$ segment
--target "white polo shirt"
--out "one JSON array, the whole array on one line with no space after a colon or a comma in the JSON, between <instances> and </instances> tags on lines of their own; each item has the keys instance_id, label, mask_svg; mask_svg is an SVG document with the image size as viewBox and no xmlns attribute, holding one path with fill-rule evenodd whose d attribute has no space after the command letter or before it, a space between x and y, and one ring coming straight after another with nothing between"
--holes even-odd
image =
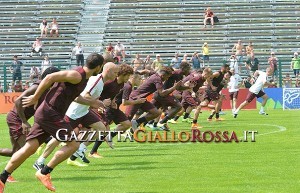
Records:
<instances>
[{"instance_id":1,"label":"white polo shirt","mask_svg":"<svg viewBox=\"0 0 300 193\"><path fill-rule=\"evenodd\" d=\"M87 93L91 93L90 94L93 99L98 99L100 96L103 90L104 83L103 81L102 74L97 74L99 75L90 77L88 82L87 85L84 90L80 95L83 96ZM84 116L89 112L89 108L90 106L77 103L78 102L72 102L68 109L66 113L67 116L74 120L75 120Z\"/></svg>"},{"instance_id":2,"label":"white polo shirt","mask_svg":"<svg viewBox=\"0 0 300 193\"><path fill-rule=\"evenodd\" d=\"M266 84L267 79L267 75L266 73L262 71L258 71L259 73L259 75L256 81L249 89L249 91L255 94L257 94L263 89L265 82Z\"/></svg>"},{"instance_id":3,"label":"white polo shirt","mask_svg":"<svg viewBox=\"0 0 300 193\"><path fill-rule=\"evenodd\" d=\"M238 84L239 86L239 84L242 80L242 79L238 74L233 74L235 75L231 76L229 84L228 82L229 88L229 92L235 92L239 91Z\"/></svg>"}]
</instances>

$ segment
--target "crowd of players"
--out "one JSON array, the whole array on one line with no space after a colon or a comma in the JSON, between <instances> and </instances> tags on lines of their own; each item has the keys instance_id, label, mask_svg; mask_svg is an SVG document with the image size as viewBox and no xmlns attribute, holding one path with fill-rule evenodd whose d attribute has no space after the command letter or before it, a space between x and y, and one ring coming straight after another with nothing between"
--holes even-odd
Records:
<instances>
[{"instance_id":1,"label":"crowd of players","mask_svg":"<svg viewBox=\"0 0 300 193\"><path fill-rule=\"evenodd\" d=\"M267 77L273 73L271 69L267 67L266 72L257 71L253 74L256 80L249 90L248 98L237 108L236 103L241 78L235 74L235 69L230 69L228 64L223 65L219 71L214 72L208 67L193 71L188 61L182 61L178 69L161 66L154 70L150 69L136 69L126 64L117 65L113 63L113 58L108 54L101 55L94 53L89 55L84 66L72 70L60 71L54 67L49 67L44 71L40 81L36 82L17 99L13 110L8 114L7 119L13 149L0 149L0 156L13 156L0 175L0 193L4 192L5 182L10 181L15 181L10 174L15 170L43 144L48 143L43 153L33 166L38 170L35 175L48 190L56 191L51 181L50 173L57 165L66 160L69 164L83 166L75 160L79 158L86 163L90 162L85 156L85 152L90 142L81 143L74 141L69 141L57 151L49 162L45 165L45 160L59 143L58 139L62 139L74 129L78 134L80 130L91 129L98 131L108 131L113 122L116 126L110 137L114 138L118 131L124 132L129 129L133 132L138 129L144 129L145 126L155 130L170 131L169 123L175 125L182 115L182 122L190 122L192 128L197 129L202 127L198 124L198 118L202 108L207 107L213 110L207 120L212 122L214 115L216 121L223 121L220 117L220 111L224 97L220 91L225 87L229 88L233 117L237 117L239 111L256 97L263 97L263 102L259 114L265 115L264 107L268 97L261 89L267 84ZM96 152L104 140L112 147L112 145L105 136L93 144L89 157L98 158L102 157ZM36 117L32 126L27 121L33 116ZM126 110L122 111L120 106L125 106ZM194 116L190 115L194 109ZM57 132L63 128L63 132Z\"/></svg>"}]
</instances>

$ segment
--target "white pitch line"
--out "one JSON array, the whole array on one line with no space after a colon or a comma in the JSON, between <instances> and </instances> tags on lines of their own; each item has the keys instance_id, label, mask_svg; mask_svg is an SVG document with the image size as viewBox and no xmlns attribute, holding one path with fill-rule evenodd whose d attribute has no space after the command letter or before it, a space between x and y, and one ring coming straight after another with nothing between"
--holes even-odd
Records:
<instances>
[{"instance_id":1,"label":"white pitch line","mask_svg":"<svg viewBox=\"0 0 300 193\"><path fill-rule=\"evenodd\" d=\"M275 133L282 132L287 130L287 128L279 125L265 124L249 124L252 125L267 126L276 127L280 130L276 131L260 134L256 134L259 135L267 135Z\"/></svg>"}]
</instances>

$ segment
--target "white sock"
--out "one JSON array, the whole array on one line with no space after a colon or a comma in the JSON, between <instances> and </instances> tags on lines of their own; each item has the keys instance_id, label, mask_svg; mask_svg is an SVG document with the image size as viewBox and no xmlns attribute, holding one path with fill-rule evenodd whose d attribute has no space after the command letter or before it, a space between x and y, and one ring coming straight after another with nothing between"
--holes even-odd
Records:
<instances>
[{"instance_id":1,"label":"white sock","mask_svg":"<svg viewBox=\"0 0 300 193\"><path fill-rule=\"evenodd\" d=\"M38 164L40 165L45 163L45 159L47 158L45 158L41 156L40 156L37 161Z\"/></svg>"},{"instance_id":2,"label":"white sock","mask_svg":"<svg viewBox=\"0 0 300 193\"><path fill-rule=\"evenodd\" d=\"M263 112L264 112L264 108L265 107L261 106L260 111Z\"/></svg>"},{"instance_id":3,"label":"white sock","mask_svg":"<svg viewBox=\"0 0 300 193\"><path fill-rule=\"evenodd\" d=\"M234 112L234 114L238 114L239 110L240 109L236 109Z\"/></svg>"},{"instance_id":4,"label":"white sock","mask_svg":"<svg viewBox=\"0 0 300 193\"><path fill-rule=\"evenodd\" d=\"M85 152L87 149L86 144L85 146L82 142L79 147L79 151Z\"/></svg>"}]
</instances>

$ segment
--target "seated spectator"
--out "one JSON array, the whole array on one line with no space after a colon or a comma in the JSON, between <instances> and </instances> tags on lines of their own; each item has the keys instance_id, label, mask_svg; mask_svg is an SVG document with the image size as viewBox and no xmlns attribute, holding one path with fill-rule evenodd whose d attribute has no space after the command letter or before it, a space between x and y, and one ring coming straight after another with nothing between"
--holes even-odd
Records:
<instances>
[{"instance_id":1,"label":"seated spectator","mask_svg":"<svg viewBox=\"0 0 300 193\"><path fill-rule=\"evenodd\" d=\"M197 52L194 52L191 59L190 60L190 64L191 62L193 66L193 70L194 68L195 70L200 69L200 66L201 60Z\"/></svg>"},{"instance_id":2,"label":"seated spectator","mask_svg":"<svg viewBox=\"0 0 300 193\"><path fill-rule=\"evenodd\" d=\"M30 86L29 81L26 81L24 87L23 86L23 91L27 90Z\"/></svg>"},{"instance_id":3,"label":"seated spectator","mask_svg":"<svg viewBox=\"0 0 300 193\"><path fill-rule=\"evenodd\" d=\"M251 54L254 52L254 48L252 44L252 41L249 41L249 43L246 47L246 52L247 58L251 58Z\"/></svg>"},{"instance_id":4,"label":"seated spectator","mask_svg":"<svg viewBox=\"0 0 300 193\"><path fill-rule=\"evenodd\" d=\"M251 76L247 76L249 77L243 79L242 86L243 84L244 88L250 88L252 86L253 82L253 79L252 81Z\"/></svg>"},{"instance_id":5,"label":"seated spectator","mask_svg":"<svg viewBox=\"0 0 300 193\"><path fill-rule=\"evenodd\" d=\"M300 78L298 78L300 77L296 78L295 86L296 88L300 88Z\"/></svg>"},{"instance_id":6,"label":"seated spectator","mask_svg":"<svg viewBox=\"0 0 300 193\"><path fill-rule=\"evenodd\" d=\"M230 66L230 70L232 67L235 71L235 74L239 74L240 72L240 67L238 65L237 59L235 55L231 55L230 59L229 57Z\"/></svg>"},{"instance_id":7,"label":"seated spectator","mask_svg":"<svg viewBox=\"0 0 300 193\"><path fill-rule=\"evenodd\" d=\"M74 47L72 51L72 54L75 54L76 58L77 67L78 66L84 66L84 54L83 56L84 51L82 46L80 42L79 43L78 41L77 46Z\"/></svg>"},{"instance_id":8,"label":"seated spectator","mask_svg":"<svg viewBox=\"0 0 300 193\"><path fill-rule=\"evenodd\" d=\"M188 54L184 54L183 58L181 62L188 62L186 63L190 62L188 60Z\"/></svg>"},{"instance_id":9,"label":"seated spectator","mask_svg":"<svg viewBox=\"0 0 300 193\"><path fill-rule=\"evenodd\" d=\"M41 38L44 37L43 35L45 34L45 37L47 37L48 25L46 19L43 19L42 23L40 24L41 36L40 35Z\"/></svg>"},{"instance_id":10,"label":"seated spectator","mask_svg":"<svg viewBox=\"0 0 300 193\"><path fill-rule=\"evenodd\" d=\"M3 86L2 88L2 83L0 81L0 93L3 93L4 91Z\"/></svg>"},{"instance_id":11,"label":"seated spectator","mask_svg":"<svg viewBox=\"0 0 300 193\"><path fill-rule=\"evenodd\" d=\"M160 70L163 66L164 61L162 60L160 54L158 54L157 53L156 58L153 62L152 65L152 69L156 71Z\"/></svg>"},{"instance_id":12,"label":"seated spectator","mask_svg":"<svg viewBox=\"0 0 300 193\"><path fill-rule=\"evenodd\" d=\"M292 68L295 76L295 78L299 77L300 67L300 57L298 57L298 53L296 52L295 51L294 56L291 62L291 70Z\"/></svg>"},{"instance_id":13,"label":"seated spectator","mask_svg":"<svg viewBox=\"0 0 300 193\"><path fill-rule=\"evenodd\" d=\"M291 88L292 86L292 79L288 73L287 73L285 78L283 80L283 84L285 88Z\"/></svg>"},{"instance_id":14,"label":"seated spectator","mask_svg":"<svg viewBox=\"0 0 300 193\"><path fill-rule=\"evenodd\" d=\"M114 49L115 51L115 57L118 57L119 59L119 61L125 61L125 48L123 44L121 44L118 40L117 44ZM123 58L120 58L121 57Z\"/></svg>"},{"instance_id":15,"label":"seated spectator","mask_svg":"<svg viewBox=\"0 0 300 193\"><path fill-rule=\"evenodd\" d=\"M53 18L53 20L50 25L50 35L52 38L54 33L55 34L57 38L59 35L59 26L55 18Z\"/></svg>"},{"instance_id":16,"label":"seated spectator","mask_svg":"<svg viewBox=\"0 0 300 193\"><path fill-rule=\"evenodd\" d=\"M275 81L278 75L278 68L277 64L278 60L277 57L276 57L274 52L271 52L271 56L268 60L268 65L269 63L270 67L273 71L272 77Z\"/></svg>"},{"instance_id":17,"label":"seated spectator","mask_svg":"<svg viewBox=\"0 0 300 193\"><path fill-rule=\"evenodd\" d=\"M150 70L151 70L151 67L153 62L150 56L151 55L146 55L148 56L144 59L145 69Z\"/></svg>"},{"instance_id":18,"label":"seated spectator","mask_svg":"<svg viewBox=\"0 0 300 193\"><path fill-rule=\"evenodd\" d=\"M114 53L114 48L110 42L106 48L106 52L111 54L113 57Z\"/></svg>"},{"instance_id":19,"label":"seated spectator","mask_svg":"<svg viewBox=\"0 0 300 193\"><path fill-rule=\"evenodd\" d=\"M7 92L9 93L16 92L14 90L14 86L11 85L14 85L14 82L10 83L12 84L7 84Z\"/></svg>"},{"instance_id":20,"label":"seated spectator","mask_svg":"<svg viewBox=\"0 0 300 193\"><path fill-rule=\"evenodd\" d=\"M205 42L202 47L203 61L203 66L201 67L205 67L207 63L208 68L209 66L209 53L210 55L209 51L209 47L207 42Z\"/></svg>"},{"instance_id":21,"label":"seated spectator","mask_svg":"<svg viewBox=\"0 0 300 193\"><path fill-rule=\"evenodd\" d=\"M277 88L277 84L275 83L274 79L272 79L268 82L271 84L267 87L270 88Z\"/></svg>"},{"instance_id":22,"label":"seated spectator","mask_svg":"<svg viewBox=\"0 0 300 193\"><path fill-rule=\"evenodd\" d=\"M246 62L246 66L248 69L249 71L250 69L250 75L253 76L253 75L255 72L255 71L259 69L259 62L257 58L255 56L253 52L251 55L251 59L250 57Z\"/></svg>"},{"instance_id":23,"label":"seated spectator","mask_svg":"<svg viewBox=\"0 0 300 193\"><path fill-rule=\"evenodd\" d=\"M32 47L32 51L30 55L31 58L33 55L33 53L39 53L40 56L42 56L42 41L41 43L40 38L36 38L36 41L33 43Z\"/></svg>"},{"instance_id":24,"label":"seated spectator","mask_svg":"<svg viewBox=\"0 0 300 193\"><path fill-rule=\"evenodd\" d=\"M14 86L14 92L23 92L23 87L21 79L20 81L16 81L15 85Z\"/></svg>"},{"instance_id":25,"label":"seated spectator","mask_svg":"<svg viewBox=\"0 0 300 193\"><path fill-rule=\"evenodd\" d=\"M204 24L204 28L206 28L207 23L211 23L212 28L214 27L214 23L217 22L218 22L218 18L214 16L214 13L212 12L210 7L208 7L205 12Z\"/></svg>"},{"instance_id":26,"label":"seated spectator","mask_svg":"<svg viewBox=\"0 0 300 193\"><path fill-rule=\"evenodd\" d=\"M32 82L35 80L33 79L38 79L40 75L40 72L38 67L34 66L32 66L30 72L30 81Z\"/></svg>"},{"instance_id":27,"label":"seated spectator","mask_svg":"<svg viewBox=\"0 0 300 193\"><path fill-rule=\"evenodd\" d=\"M171 61L171 67L174 69L179 69L180 68L181 60L178 56L180 55L177 53L175 53L174 57Z\"/></svg>"},{"instance_id":28,"label":"seated spectator","mask_svg":"<svg viewBox=\"0 0 300 193\"><path fill-rule=\"evenodd\" d=\"M44 70L48 68L49 67L53 66L51 61L50 61L48 56L45 56L43 62L42 60L41 71L41 75L44 71Z\"/></svg>"},{"instance_id":29,"label":"seated spectator","mask_svg":"<svg viewBox=\"0 0 300 193\"><path fill-rule=\"evenodd\" d=\"M139 54L136 54L135 60L134 58L132 61L132 65L134 69L134 71L141 70L143 70L145 66L144 65L144 61L140 58Z\"/></svg>"}]
</instances>

